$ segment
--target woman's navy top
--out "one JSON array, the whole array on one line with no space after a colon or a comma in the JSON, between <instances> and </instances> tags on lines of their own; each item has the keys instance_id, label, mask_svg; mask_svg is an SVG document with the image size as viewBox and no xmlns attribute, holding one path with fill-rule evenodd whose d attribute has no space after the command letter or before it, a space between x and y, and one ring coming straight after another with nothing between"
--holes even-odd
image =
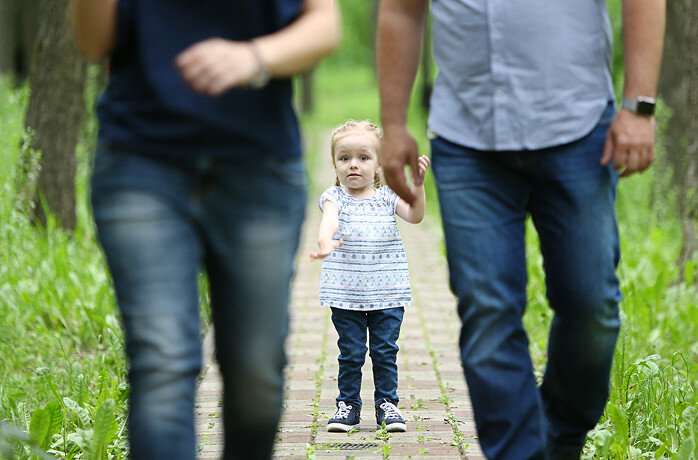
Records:
<instances>
[{"instance_id":1,"label":"woman's navy top","mask_svg":"<svg viewBox=\"0 0 698 460\"><path fill-rule=\"evenodd\" d=\"M115 46L110 57L110 73L107 87L97 105L97 114L100 122L99 141L116 147L147 154L180 156L201 155L247 158L263 156L292 157L301 155L297 122L292 106L292 87L290 79L274 79L264 88L258 90L236 88L216 98L194 92L183 80L175 64L176 55L193 44L214 37L242 41L275 32L292 22L300 13L302 0L119 0Z\"/></svg>"}]
</instances>

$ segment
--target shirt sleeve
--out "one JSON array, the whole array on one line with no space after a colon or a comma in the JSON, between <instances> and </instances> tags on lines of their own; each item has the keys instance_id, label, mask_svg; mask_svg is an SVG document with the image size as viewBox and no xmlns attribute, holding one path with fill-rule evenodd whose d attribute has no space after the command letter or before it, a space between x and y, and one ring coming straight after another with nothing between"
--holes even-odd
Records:
<instances>
[{"instance_id":1,"label":"shirt sleeve","mask_svg":"<svg viewBox=\"0 0 698 460\"><path fill-rule=\"evenodd\" d=\"M392 210L393 214L396 212L397 204L399 200L399 196L387 186L381 187L382 197L384 201L388 208Z\"/></svg>"},{"instance_id":2,"label":"shirt sleeve","mask_svg":"<svg viewBox=\"0 0 698 460\"><path fill-rule=\"evenodd\" d=\"M323 208L324 202L328 200L334 203L341 210L343 202L341 195L341 190L338 186L334 186L325 190L322 194L318 200L318 207L322 212Z\"/></svg>"}]
</instances>

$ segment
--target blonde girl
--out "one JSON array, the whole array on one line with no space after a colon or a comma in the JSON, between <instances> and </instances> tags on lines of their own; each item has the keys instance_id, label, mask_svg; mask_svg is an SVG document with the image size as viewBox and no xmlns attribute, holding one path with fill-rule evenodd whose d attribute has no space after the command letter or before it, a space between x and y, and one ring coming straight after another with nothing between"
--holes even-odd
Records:
<instances>
[{"instance_id":1,"label":"blonde girl","mask_svg":"<svg viewBox=\"0 0 698 460\"><path fill-rule=\"evenodd\" d=\"M411 291L407 262L395 215L411 223L421 223L425 212L425 196L423 182L430 160L425 156L420 157L415 186L416 201L411 205L402 200L388 186L380 186L382 130L370 121L349 121L334 129L331 138L332 161L336 174L336 185L325 190L317 203L323 213L318 236L319 249L310 254L311 259L324 259L320 287L320 304L331 308L333 323L338 333L339 363L337 411L327 424L328 431L348 431L359 426L362 401L360 397L361 369L364 364L368 340L375 385L374 398L377 426L385 425L387 431L406 431L405 421L398 407L397 341L405 308L411 304Z\"/></svg>"}]
</instances>

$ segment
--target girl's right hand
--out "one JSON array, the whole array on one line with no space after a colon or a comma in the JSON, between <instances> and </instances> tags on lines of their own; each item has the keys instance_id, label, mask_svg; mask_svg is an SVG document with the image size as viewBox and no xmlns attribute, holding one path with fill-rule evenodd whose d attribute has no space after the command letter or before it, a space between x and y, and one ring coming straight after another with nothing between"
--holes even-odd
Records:
<instances>
[{"instance_id":1,"label":"girl's right hand","mask_svg":"<svg viewBox=\"0 0 698 460\"><path fill-rule=\"evenodd\" d=\"M425 155L418 158L418 169L417 174L414 179L414 185L418 186L423 184L426 174L426 172L430 164L430 160L428 156Z\"/></svg>"},{"instance_id":2,"label":"girl's right hand","mask_svg":"<svg viewBox=\"0 0 698 460\"><path fill-rule=\"evenodd\" d=\"M324 259L326 257L335 249L340 247L343 243L343 239L342 241L341 237L339 241L330 240L329 242L319 242L320 250L316 251L310 253L310 260Z\"/></svg>"}]
</instances>

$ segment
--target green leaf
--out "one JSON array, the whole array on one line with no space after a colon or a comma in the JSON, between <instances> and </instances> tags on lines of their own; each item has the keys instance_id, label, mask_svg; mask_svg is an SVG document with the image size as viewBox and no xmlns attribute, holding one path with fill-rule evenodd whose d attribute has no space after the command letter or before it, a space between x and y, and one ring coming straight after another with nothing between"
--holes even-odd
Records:
<instances>
[{"instance_id":1,"label":"green leaf","mask_svg":"<svg viewBox=\"0 0 698 460\"><path fill-rule=\"evenodd\" d=\"M74 388L74 396L78 404L82 405L84 402L85 396L87 393L87 387L86 380L84 374L80 373L75 377Z\"/></svg>"},{"instance_id":2,"label":"green leaf","mask_svg":"<svg viewBox=\"0 0 698 460\"><path fill-rule=\"evenodd\" d=\"M109 398L104 401L97 410L95 417L95 421L93 429L93 435L90 452L90 460L102 460L105 456L107 447L111 442L116 432L117 426L115 411L115 404L113 399Z\"/></svg>"},{"instance_id":3,"label":"green leaf","mask_svg":"<svg viewBox=\"0 0 698 460\"><path fill-rule=\"evenodd\" d=\"M89 450L90 441L93 437L92 430L86 430L78 429L73 433L68 434L67 439L70 443L75 444L83 453Z\"/></svg>"},{"instance_id":4,"label":"green leaf","mask_svg":"<svg viewBox=\"0 0 698 460\"><path fill-rule=\"evenodd\" d=\"M676 460L689 460L692 453L694 449L694 441L693 437L687 437L682 443L677 455Z\"/></svg>"},{"instance_id":5,"label":"green leaf","mask_svg":"<svg viewBox=\"0 0 698 460\"><path fill-rule=\"evenodd\" d=\"M91 423L91 418L88 411L77 402L70 398L66 397L62 399L68 410L76 415L79 419L83 428L89 427Z\"/></svg>"},{"instance_id":6,"label":"green leaf","mask_svg":"<svg viewBox=\"0 0 698 460\"><path fill-rule=\"evenodd\" d=\"M29 436L31 441L44 450L49 449L51 439L54 434L59 434L62 423L61 405L56 401L51 401L45 408L36 410L32 416L30 424Z\"/></svg>"},{"instance_id":7,"label":"green leaf","mask_svg":"<svg viewBox=\"0 0 698 460\"><path fill-rule=\"evenodd\" d=\"M629 429L628 424L627 416L623 413L621 409L616 406L612 405L609 408L609 414L618 434L619 439L625 445L627 446Z\"/></svg>"}]
</instances>

